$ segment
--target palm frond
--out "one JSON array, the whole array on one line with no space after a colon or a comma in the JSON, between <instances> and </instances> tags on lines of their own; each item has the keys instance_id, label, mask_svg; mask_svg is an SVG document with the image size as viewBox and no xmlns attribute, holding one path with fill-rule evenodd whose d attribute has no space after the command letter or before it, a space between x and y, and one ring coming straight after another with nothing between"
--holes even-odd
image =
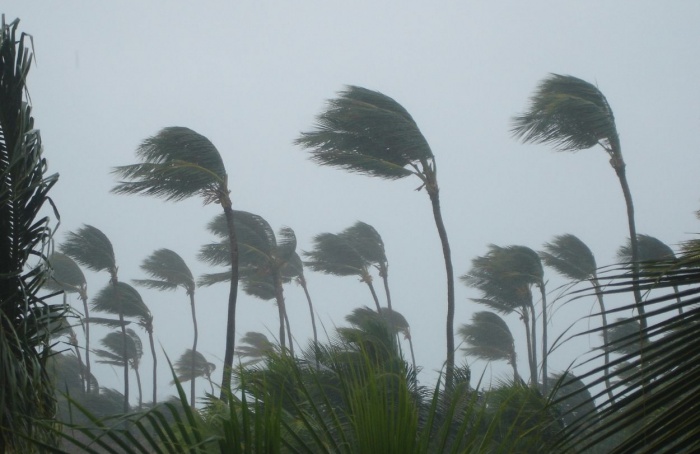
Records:
<instances>
[{"instance_id":1,"label":"palm frond","mask_svg":"<svg viewBox=\"0 0 700 454\"><path fill-rule=\"evenodd\" d=\"M595 276L597 267L594 255L585 243L573 234L565 234L563 235L555 236L551 242L545 243L543 252L540 252L540 256L545 265L552 268L562 275L576 281L584 281Z\"/></svg>"},{"instance_id":2,"label":"palm frond","mask_svg":"<svg viewBox=\"0 0 700 454\"><path fill-rule=\"evenodd\" d=\"M145 140L135 152L142 163L116 167L111 172L125 181L121 181L111 190L115 194L136 194L152 196L172 201L178 201L194 196L203 196L205 203L218 202L228 197L227 176L223 162L217 149L207 138L188 128L182 127L166 127L157 134Z\"/></svg>"},{"instance_id":3,"label":"palm frond","mask_svg":"<svg viewBox=\"0 0 700 454\"><path fill-rule=\"evenodd\" d=\"M467 355L472 356L489 361L504 360L510 363L515 362L515 348L513 336L505 321L495 313L486 311L481 311L473 314L471 324L465 324L458 328L458 333L469 346L461 348Z\"/></svg>"},{"instance_id":4,"label":"palm frond","mask_svg":"<svg viewBox=\"0 0 700 454\"><path fill-rule=\"evenodd\" d=\"M215 364L207 361L203 354L199 352L195 352L191 349L187 349L178 359L174 364L174 368L177 378L180 382L184 382L200 377L209 377L213 373L216 368ZM194 358L194 376L193 374L192 362Z\"/></svg>"},{"instance_id":5,"label":"palm frond","mask_svg":"<svg viewBox=\"0 0 700 454\"><path fill-rule=\"evenodd\" d=\"M612 111L605 97L597 87L576 77L565 75L552 74L540 83L530 101L530 106L526 112L514 118L511 131L515 137L526 143L550 143L559 151L576 151L590 148L599 144L608 150L614 149L619 152L619 140Z\"/></svg>"},{"instance_id":6,"label":"palm frond","mask_svg":"<svg viewBox=\"0 0 700 454\"><path fill-rule=\"evenodd\" d=\"M672 248L660 240L652 236L643 234L637 234L637 241L639 252L638 259L642 268L646 264L651 265L651 268L658 267L659 263L673 261L677 258ZM617 249L617 259L619 263L628 264L632 262L632 256L631 243L628 237L626 244Z\"/></svg>"},{"instance_id":7,"label":"palm frond","mask_svg":"<svg viewBox=\"0 0 700 454\"><path fill-rule=\"evenodd\" d=\"M346 239L339 235L330 233L323 233L316 235L313 239L314 249L310 251L305 251L304 255L309 259L303 263L313 270L327 274L331 274L339 276L346 276L355 275L362 276L366 273L367 267L367 263L360 254Z\"/></svg>"},{"instance_id":8,"label":"palm frond","mask_svg":"<svg viewBox=\"0 0 700 454\"><path fill-rule=\"evenodd\" d=\"M123 282L119 282L116 284L109 284L99 291L91 302L92 309L98 311L118 315L120 314L126 317L134 317L140 319L147 319L150 315L150 311L144 302L137 290L128 284Z\"/></svg>"},{"instance_id":9,"label":"palm frond","mask_svg":"<svg viewBox=\"0 0 700 454\"><path fill-rule=\"evenodd\" d=\"M47 289L56 291L61 290L68 293L79 293L83 291L86 286L86 280L82 271L75 261L68 256L59 252L54 252L49 258L49 264L51 268L51 276L44 285Z\"/></svg>"},{"instance_id":10,"label":"palm frond","mask_svg":"<svg viewBox=\"0 0 700 454\"><path fill-rule=\"evenodd\" d=\"M85 225L74 232L68 232L66 235L66 240L59 246L59 250L80 264L93 271L108 271L113 272L116 268L116 260L112 244L108 238L102 231L95 227L90 225Z\"/></svg>"},{"instance_id":11,"label":"palm frond","mask_svg":"<svg viewBox=\"0 0 700 454\"><path fill-rule=\"evenodd\" d=\"M427 162L433 158L429 145L411 116L401 105L391 98L378 92L355 86L349 86L338 94L338 98L328 101L328 108L317 117L315 131L304 133L294 142L310 151L312 160L319 164L342 168L354 172L389 179L399 179L418 172L405 168L421 161Z\"/></svg>"},{"instance_id":12,"label":"palm frond","mask_svg":"<svg viewBox=\"0 0 700 454\"><path fill-rule=\"evenodd\" d=\"M195 280L189 268L181 256L172 250L163 248L155 251L141 263L141 269L152 278L150 279L133 280L137 284L149 288L161 290L174 290L181 287L189 293L193 293L195 289Z\"/></svg>"}]
</instances>

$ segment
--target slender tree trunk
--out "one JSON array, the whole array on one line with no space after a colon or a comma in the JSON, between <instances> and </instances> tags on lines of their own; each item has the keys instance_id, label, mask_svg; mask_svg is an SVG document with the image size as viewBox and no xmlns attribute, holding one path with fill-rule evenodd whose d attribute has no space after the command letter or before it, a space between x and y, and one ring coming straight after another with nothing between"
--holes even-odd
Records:
<instances>
[{"instance_id":1,"label":"slender tree trunk","mask_svg":"<svg viewBox=\"0 0 700 454\"><path fill-rule=\"evenodd\" d=\"M289 332L285 335L285 323L287 323L287 331L289 331L288 321L286 313L286 309L283 291L279 270L275 270L272 274L272 278L275 286L275 294L279 317L279 333L280 339L279 339L282 350L284 351L286 347L286 339L288 335L290 345L289 348L293 356L293 349L291 337L291 333Z\"/></svg>"},{"instance_id":2,"label":"slender tree trunk","mask_svg":"<svg viewBox=\"0 0 700 454\"><path fill-rule=\"evenodd\" d=\"M226 201L222 205L226 217L228 230L230 249L231 273L230 288L228 305L227 320L226 341L221 389L220 396L221 400L226 400L230 392L232 370L235 345L236 311L237 294L239 277L238 268L238 247L234 225L234 216L230 201Z\"/></svg>"},{"instance_id":3,"label":"slender tree trunk","mask_svg":"<svg viewBox=\"0 0 700 454\"><path fill-rule=\"evenodd\" d=\"M196 376L195 372L196 362L196 351L198 340L198 326L196 317L194 291L188 292L190 299L192 318L194 330L194 337L192 350L191 373L190 400L190 405L193 410L195 407L195 384Z\"/></svg>"},{"instance_id":4,"label":"slender tree trunk","mask_svg":"<svg viewBox=\"0 0 700 454\"><path fill-rule=\"evenodd\" d=\"M294 356L293 339L291 331L291 328L287 311L286 310L286 303L283 309L285 325L286 325L286 331L289 344L289 347L290 353L292 357Z\"/></svg>"},{"instance_id":5,"label":"slender tree trunk","mask_svg":"<svg viewBox=\"0 0 700 454\"><path fill-rule=\"evenodd\" d=\"M512 366L514 375L514 382L515 384L519 384L521 379L520 378L517 367L517 357L515 353L515 351L513 351L511 355L511 360L510 362Z\"/></svg>"},{"instance_id":6,"label":"slender tree trunk","mask_svg":"<svg viewBox=\"0 0 700 454\"><path fill-rule=\"evenodd\" d=\"M633 291L635 303L640 320L641 329L645 331L647 327L647 321L645 315L645 311L642 302L639 280L639 251L634 212L634 207L631 193L626 176L625 165L624 161L619 150L610 161L618 177L623 193L626 205L630 239L632 267L632 275ZM646 339L646 333L641 337Z\"/></svg>"},{"instance_id":7,"label":"slender tree trunk","mask_svg":"<svg viewBox=\"0 0 700 454\"><path fill-rule=\"evenodd\" d=\"M89 394L91 391L91 383L90 376L91 378L90 355L90 331L89 312L87 295L85 294L84 290L81 290L79 296L83 304L85 316L83 320L83 324L85 332L85 344L86 342L85 351L85 358L86 374L87 378L86 383L86 392Z\"/></svg>"},{"instance_id":8,"label":"slender tree trunk","mask_svg":"<svg viewBox=\"0 0 700 454\"><path fill-rule=\"evenodd\" d=\"M388 266L384 263L380 265L379 274L383 281L386 296L387 300L387 306L389 310L393 310L392 307L391 299L388 281Z\"/></svg>"},{"instance_id":9,"label":"slender tree trunk","mask_svg":"<svg viewBox=\"0 0 700 454\"><path fill-rule=\"evenodd\" d=\"M610 360L609 343L609 337L607 316L599 281L598 280L597 275L594 274L591 279L600 309L603 328L602 334L603 338L604 348L603 348L605 364L605 381L606 389L610 402L615 402L610 379L610 375L609 364Z\"/></svg>"},{"instance_id":10,"label":"slender tree trunk","mask_svg":"<svg viewBox=\"0 0 700 454\"><path fill-rule=\"evenodd\" d=\"M299 276L297 279L304 291L308 303L310 314L312 326L314 342L315 356L317 359L317 367L318 363L317 353L318 345L317 330L315 320L315 316L311 298L307 288L306 282L303 276Z\"/></svg>"},{"instance_id":11,"label":"slender tree trunk","mask_svg":"<svg viewBox=\"0 0 700 454\"><path fill-rule=\"evenodd\" d=\"M530 376L531 386L537 386L537 366L536 361L533 357L533 353L534 349L532 343L532 332L530 328L530 319L527 307L524 307L522 312L521 317L525 326L526 338L526 345L528 353L528 359L530 372Z\"/></svg>"},{"instance_id":12,"label":"slender tree trunk","mask_svg":"<svg viewBox=\"0 0 700 454\"><path fill-rule=\"evenodd\" d=\"M414 376L414 384L417 388L418 381L417 383L417 368L412 340L412 338L410 333L409 331L406 337L409 343L409 347L411 356L413 372Z\"/></svg>"},{"instance_id":13,"label":"slender tree trunk","mask_svg":"<svg viewBox=\"0 0 700 454\"><path fill-rule=\"evenodd\" d=\"M439 199L439 190L436 182L434 178L425 185L431 201L435 222L441 242L445 264L447 283L447 315L446 328L447 352L445 382L445 386L446 390L451 389L453 381L455 356L454 331L455 300L454 289L454 275L451 257L451 253L446 231L442 217Z\"/></svg>"},{"instance_id":14,"label":"slender tree trunk","mask_svg":"<svg viewBox=\"0 0 700 454\"><path fill-rule=\"evenodd\" d=\"M368 286L372 295L377 311L377 312L381 314L381 309L376 292L372 283L372 281L371 276L367 275L366 277L363 277L363 280Z\"/></svg>"},{"instance_id":15,"label":"slender tree trunk","mask_svg":"<svg viewBox=\"0 0 700 454\"><path fill-rule=\"evenodd\" d=\"M548 331L547 305L545 285L542 281L539 285L542 302L542 334L542 391L543 395L547 396L547 390L548 366L547 362L548 352L548 339L547 335Z\"/></svg>"},{"instance_id":16,"label":"slender tree trunk","mask_svg":"<svg viewBox=\"0 0 700 454\"><path fill-rule=\"evenodd\" d=\"M679 288L677 285L673 285L673 288L676 295L676 300L679 305L682 301L681 297L679 295ZM678 308L679 315L682 315L684 312L682 307L680 305Z\"/></svg>"},{"instance_id":17,"label":"slender tree trunk","mask_svg":"<svg viewBox=\"0 0 700 454\"><path fill-rule=\"evenodd\" d=\"M532 384L533 387L537 389L539 388L538 377L539 376L538 371L537 347L536 320L536 312L534 304L532 302L532 298L530 295L530 300L528 303L527 311L528 307L532 316L532 322L530 326L531 332L532 356L532 362L534 369L534 381Z\"/></svg>"},{"instance_id":18,"label":"slender tree trunk","mask_svg":"<svg viewBox=\"0 0 700 454\"><path fill-rule=\"evenodd\" d=\"M147 330L153 361L153 396L152 402L153 400L153 406L155 406L157 402L157 360L156 353L154 345L153 332L153 327L151 326Z\"/></svg>"},{"instance_id":19,"label":"slender tree trunk","mask_svg":"<svg viewBox=\"0 0 700 454\"><path fill-rule=\"evenodd\" d=\"M138 395L139 400L138 401L138 407L140 411L142 408L142 388L140 374L138 368L134 368L135 373L137 381Z\"/></svg>"},{"instance_id":20,"label":"slender tree trunk","mask_svg":"<svg viewBox=\"0 0 700 454\"><path fill-rule=\"evenodd\" d=\"M122 354L125 359L124 370L124 396L123 411L126 415L129 411L129 383L128 368L128 364L127 357L128 359L127 339L125 319L123 314L120 309L119 320L121 325L121 329L123 342L123 347Z\"/></svg>"}]
</instances>

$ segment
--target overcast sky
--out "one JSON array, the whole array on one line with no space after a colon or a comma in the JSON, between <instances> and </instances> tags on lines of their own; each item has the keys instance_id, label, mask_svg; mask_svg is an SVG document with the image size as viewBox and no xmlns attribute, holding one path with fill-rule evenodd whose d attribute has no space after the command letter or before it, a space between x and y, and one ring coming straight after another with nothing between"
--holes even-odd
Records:
<instances>
[{"instance_id":1,"label":"overcast sky","mask_svg":"<svg viewBox=\"0 0 700 454\"><path fill-rule=\"evenodd\" d=\"M700 1L481 2L356 1L238 2L126 1L116 2L4 0L0 8L8 22L19 16L21 30L32 34L37 61L30 72L29 87L37 126L41 130L50 171L61 174L52 196L62 215L57 241L86 222L102 230L113 242L122 281L143 278L138 264L156 248L170 248L182 255L197 275L214 271L195 260L200 246L212 239L204 227L221 209L196 199L174 204L143 197L112 195L111 167L134 163L137 145L166 126L187 126L208 137L220 150L229 174L234 208L260 214L276 229L285 225L295 229L301 250L310 249L312 236L322 232L337 232L360 220L375 226L387 246L393 304L410 322L423 384L432 385L445 357L446 290L443 258L428 198L417 179L385 181L315 166L293 142L300 132L310 130L324 103L346 84L363 86L393 97L412 114L436 155L443 213L452 248L456 278L469 270L472 257L486 253L488 244L521 244L537 250L555 235L572 232L589 245L601 265L610 264L628 232L623 196L606 154L599 148L573 154L553 152L549 146L520 145L509 134L511 117L524 109L539 80L551 73L570 74L597 84L613 107L636 209L638 231L675 245L700 231L694 212L700 207L696 176L700 165L700 67L698 60ZM307 272L310 291L321 321L330 334L354 307L373 304L367 288L353 278L339 278ZM163 294L142 288L141 293L155 315L155 335L173 361L192 344L190 314L185 292ZM227 285L199 290L200 351L217 365L218 382L224 349ZM237 332L277 333L278 319L274 304L239 295ZM292 330L298 342L305 345L312 333L302 289L292 285L285 289ZM593 300L555 307L551 339L592 310ZM550 370L566 368L574 356L599 343L597 338L573 341L550 358ZM479 294L456 282L456 325L469 322L472 311L484 310L468 300ZM516 315L505 318L518 339L521 371L526 371L525 341ZM120 372L94 366L101 384L120 389ZM108 283L108 276L88 273L91 296ZM160 368L159 397L170 395L168 370ZM550 270L546 270L550 290L565 283ZM493 365L494 377L507 377L509 368ZM469 360L477 378L487 365ZM150 396L149 379L144 379L144 396ZM148 352L141 368L151 370ZM586 319L576 329L589 327Z\"/></svg>"}]
</instances>

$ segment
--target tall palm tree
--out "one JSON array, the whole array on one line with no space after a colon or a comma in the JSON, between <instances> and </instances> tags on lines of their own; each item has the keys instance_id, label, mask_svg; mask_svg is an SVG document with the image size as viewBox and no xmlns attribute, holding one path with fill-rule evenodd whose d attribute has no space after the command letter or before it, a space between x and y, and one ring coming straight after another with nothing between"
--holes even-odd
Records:
<instances>
[{"instance_id":1,"label":"tall palm tree","mask_svg":"<svg viewBox=\"0 0 700 454\"><path fill-rule=\"evenodd\" d=\"M106 271L110 276L110 285L115 287L119 284L118 275L118 269L112 244L106 235L96 227L89 225L84 225L76 231L67 233L65 241L60 245L59 250L80 264L93 271L99 272ZM124 365L123 374L125 387L123 408L125 413L129 411L129 390L128 365ZM126 356L127 342L126 325L122 322L121 327L123 340L122 355ZM119 318L123 322L123 315ZM87 323L91 323L89 317Z\"/></svg>"},{"instance_id":2,"label":"tall palm tree","mask_svg":"<svg viewBox=\"0 0 700 454\"><path fill-rule=\"evenodd\" d=\"M191 271L183 259L175 252L169 249L162 248L155 251L142 262L141 269L151 278L134 280L136 284L149 288L168 291L172 291L182 287L189 298L194 332L194 336L191 359L192 375L190 394L190 404L193 409L195 405L195 382L196 376L194 372L198 339L198 329L195 305L195 297L196 283Z\"/></svg>"},{"instance_id":3,"label":"tall palm tree","mask_svg":"<svg viewBox=\"0 0 700 454\"><path fill-rule=\"evenodd\" d=\"M356 86L348 86L337 98L329 101L327 110L318 115L316 130L302 134L294 143L310 150L312 160L321 165L327 165L366 175L393 180L415 175L422 183L419 189L425 188L431 201L434 218L442 246L447 278L447 311L446 334L447 340L446 381L450 389L454 370L454 276L450 248L440 206L436 161L428 143L408 111L393 99L381 93Z\"/></svg>"},{"instance_id":4,"label":"tall palm tree","mask_svg":"<svg viewBox=\"0 0 700 454\"><path fill-rule=\"evenodd\" d=\"M458 328L458 332L468 346L462 349L467 355L476 357L483 360L490 361L506 360L513 369L515 384L521 380L517 369L517 358L513 336L505 321L495 313L487 311L480 311L473 314L471 324L465 324Z\"/></svg>"},{"instance_id":5,"label":"tall palm tree","mask_svg":"<svg viewBox=\"0 0 700 454\"><path fill-rule=\"evenodd\" d=\"M645 271L651 273L658 273L662 270L661 266L667 266L672 264L676 260L676 256L672 248L658 239L652 236L643 234L637 234L637 241L639 252L638 258L640 267ZM632 264L631 243L628 239L626 244L619 248L617 254L617 258L620 263L627 264ZM679 287L675 286L673 288L674 292L677 296L676 301L679 305L678 310L682 312L682 307L680 303Z\"/></svg>"},{"instance_id":6,"label":"tall palm tree","mask_svg":"<svg viewBox=\"0 0 700 454\"><path fill-rule=\"evenodd\" d=\"M339 276L356 276L367 285L370 291L378 313L382 311L373 284L373 280L369 270L371 263L358 251L347 237L340 234L322 233L313 237L314 249L302 253L309 259L303 263L314 271Z\"/></svg>"},{"instance_id":7,"label":"tall palm tree","mask_svg":"<svg viewBox=\"0 0 700 454\"><path fill-rule=\"evenodd\" d=\"M386 295L388 308L392 310L391 300L388 282L388 262L385 251L384 243L381 237L374 227L364 222L359 221L339 234L346 238L353 246L366 260L377 268L379 276L382 278Z\"/></svg>"},{"instance_id":8,"label":"tall palm tree","mask_svg":"<svg viewBox=\"0 0 700 454\"><path fill-rule=\"evenodd\" d=\"M124 282L120 282L105 287L93 298L92 305L93 310L118 315L119 320L101 319L93 319L94 322L105 324L109 326L121 326L123 335L128 336L126 325L132 323L124 317L134 318L139 326L146 331L149 337L149 341L153 362L153 404L157 402L157 360L153 336L153 316L136 289ZM128 389L128 374L127 376L124 389Z\"/></svg>"},{"instance_id":9,"label":"tall palm tree","mask_svg":"<svg viewBox=\"0 0 700 454\"><path fill-rule=\"evenodd\" d=\"M481 291L483 297L471 300L483 304L503 314L518 313L525 326L531 386L538 387L537 360L537 349L536 314L531 291L531 286L537 286L543 289L542 266L536 253L530 249L523 246L515 246L501 247L490 244L488 254L473 259L470 271L459 278L467 285ZM546 357L546 337L543 335L543 352ZM546 308L546 300L543 298L543 309ZM546 315L543 311L543 323L546 319ZM547 327L545 322L542 327ZM543 363L543 372L545 367Z\"/></svg>"},{"instance_id":10,"label":"tall palm tree","mask_svg":"<svg viewBox=\"0 0 700 454\"><path fill-rule=\"evenodd\" d=\"M524 113L515 117L513 123L512 134L526 143L550 143L559 151L577 151L591 148L597 145L603 148L610 158L610 163L615 171L620 183L627 208L628 227L631 240L631 256L634 298L640 315L645 315L638 281L639 275L639 253L632 197L627 179L620 141L612 110L606 98L596 86L573 76L553 74L541 81L532 99L529 109ZM642 316L642 328L646 329L646 320Z\"/></svg>"},{"instance_id":11,"label":"tall palm tree","mask_svg":"<svg viewBox=\"0 0 700 454\"><path fill-rule=\"evenodd\" d=\"M83 316L81 319L85 334L85 377L91 377L90 352L90 332L89 313L87 289L87 283L84 274L76 262L68 256L59 252L55 252L49 257L49 262L51 266L51 278L46 281L45 288L52 290L60 290L66 293L77 293L79 298L83 304ZM90 380L86 380L85 384L87 393L91 393L91 384Z\"/></svg>"},{"instance_id":12,"label":"tall palm tree","mask_svg":"<svg viewBox=\"0 0 700 454\"><path fill-rule=\"evenodd\" d=\"M593 254L586 244L573 234L565 234L554 237L552 241L544 244L544 251L540 252L540 256L545 265L552 268L562 275L575 281L583 282L587 281L592 285L600 310L602 325L602 334L604 346L604 359L608 373L610 360L608 346L610 342L609 338L607 318L603 295L597 273L597 264ZM610 400L614 399L609 378L606 381L606 387Z\"/></svg>"},{"instance_id":13,"label":"tall palm tree","mask_svg":"<svg viewBox=\"0 0 700 454\"><path fill-rule=\"evenodd\" d=\"M112 172L124 181L119 182L111 191L118 194L136 194L152 196L171 201L177 201L196 196L202 197L205 204L214 203L221 205L226 219L227 229L230 244L234 246L229 249L231 268L231 275L227 317L226 342L221 392L221 398L225 399L231 383L231 375L235 345L235 322L238 279L238 254L233 212L227 174L220 154L214 145L205 137L188 128L182 127L168 127L143 142L135 152L142 163L117 167Z\"/></svg>"},{"instance_id":14,"label":"tall palm tree","mask_svg":"<svg viewBox=\"0 0 700 454\"><path fill-rule=\"evenodd\" d=\"M127 354L125 357L121 348L122 340L121 332L112 332L107 334L100 342L105 349L96 349L95 353L100 359L96 362L117 366L122 366L126 364L134 370L137 380L137 384L139 396L139 411L142 407L143 403L142 394L142 389L139 368L140 362L143 355L143 350L142 343L138 335L132 329L127 328Z\"/></svg>"},{"instance_id":15,"label":"tall palm tree","mask_svg":"<svg viewBox=\"0 0 700 454\"><path fill-rule=\"evenodd\" d=\"M245 293L265 300L275 300L278 307L280 323L280 342L283 349L285 348L285 323L290 350L293 354L292 338L288 320L283 289L283 284L290 282L291 278L285 275L283 271L295 254L297 241L293 230L287 226L279 230L279 240L269 223L259 215L244 211L234 210L236 221L236 237L238 242L239 260L239 276L243 283ZM219 238L220 242L206 245L202 247L198 256L202 260L212 265L227 265L229 244L225 232L224 218L219 215L208 226L209 230ZM200 285L209 285L230 279L229 273L205 274L200 281Z\"/></svg>"},{"instance_id":16,"label":"tall palm tree","mask_svg":"<svg viewBox=\"0 0 700 454\"><path fill-rule=\"evenodd\" d=\"M214 395L214 390L213 383L210 376L216 367L214 363L208 362L204 356L200 352L196 352L191 349L187 349L176 362L174 367L177 377L180 382L193 381L197 377L205 377L209 382L211 389L211 394ZM194 369L191 365L194 364Z\"/></svg>"}]
</instances>

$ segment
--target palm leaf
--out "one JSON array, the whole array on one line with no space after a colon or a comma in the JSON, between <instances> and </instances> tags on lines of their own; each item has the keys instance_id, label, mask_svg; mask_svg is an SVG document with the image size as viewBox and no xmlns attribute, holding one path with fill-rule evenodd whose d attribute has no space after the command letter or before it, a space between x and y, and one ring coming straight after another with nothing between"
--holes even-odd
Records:
<instances>
[{"instance_id":1,"label":"palm leaf","mask_svg":"<svg viewBox=\"0 0 700 454\"><path fill-rule=\"evenodd\" d=\"M155 251L141 263L141 269L149 275L152 279L147 279L133 280L137 284L149 288L161 290L174 290L180 287L184 288L188 293L193 293L195 288L195 280L189 268L183 259L175 252L169 249L164 248Z\"/></svg>"},{"instance_id":2,"label":"palm leaf","mask_svg":"<svg viewBox=\"0 0 700 454\"><path fill-rule=\"evenodd\" d=\"M574 280L581 281L587 280L595 276L597 267L594 255L585 243L583 243L577 236L570 234L555 236L552 242L545 243L544 247L545 251L539 253L545 265L554 269L562 275Z\"/></svg>"},{"instance_id":3,"label":"palm leaf","mask_svg":"<svg viewBox=\"0 0 700 454\"><path fill-rule=\"evenodd\" d=\"M141 319L145 319L150 316L150 312L137 290L128 284L123 282L119 282L116 284L109 284L99 291L92 301L91 306L93 310L118 315L120 314L126 317L133 317Z\"/></svg>"},{"instance_id":4,"label":"palm leaf","mask_svg":"<svg viewBox=\"0 0 700 454\"><path fill-rule=\"evenodd\" d=\"M86 280L82 271L75 261L68 256L59 252L54 252L49 258L49 263L51 267L51 278L46 281L45 288L52 290L61 290L70 293L82 292L86 286Z\"/></svg>"},{"instance_id":5,"label":"palm leaf","mask_svg":"<svg viewBox=\"0 0 700 454\"><path fill-rule=\"evenodd\" d=\"M116 272L116 263L114 251L111 242L102 231L90 225L85 225L75 232L67 232L66 239L59 248L61 252L75 260L75 261L93 271L108 271L111 273Z\"/></svg>"},{"instance_id":6,"label":"palm leaf","mask_svg":"<svg viewBox=\"0 0 700 454\"><path fill-rule=\"evenodd\" d=\"M353 275L364 276L367 272L367 263L362 256L346 239L339 235L330 233L317 234L313 239L314 245L314 249L310 251L305 251L304 255L309 259L303 263L313 270L327 274L331 274L339 276L348 276Z\"/></svg>"},{"instance_id":7,"label":"palm leaf","mask_svg":"<svg viewBox=\"0 0 700 454\"><path fill-rule=\"evenodd\" d=\"M495 313L486 311L481 311L473 314L471 323L463 325L458 328L458 333L469 346L461 348L466 354L472 356L488 361L504 360L510 363L515 362L515 349L513 336L504 320Z\"/></svg>"}]
</instances>

